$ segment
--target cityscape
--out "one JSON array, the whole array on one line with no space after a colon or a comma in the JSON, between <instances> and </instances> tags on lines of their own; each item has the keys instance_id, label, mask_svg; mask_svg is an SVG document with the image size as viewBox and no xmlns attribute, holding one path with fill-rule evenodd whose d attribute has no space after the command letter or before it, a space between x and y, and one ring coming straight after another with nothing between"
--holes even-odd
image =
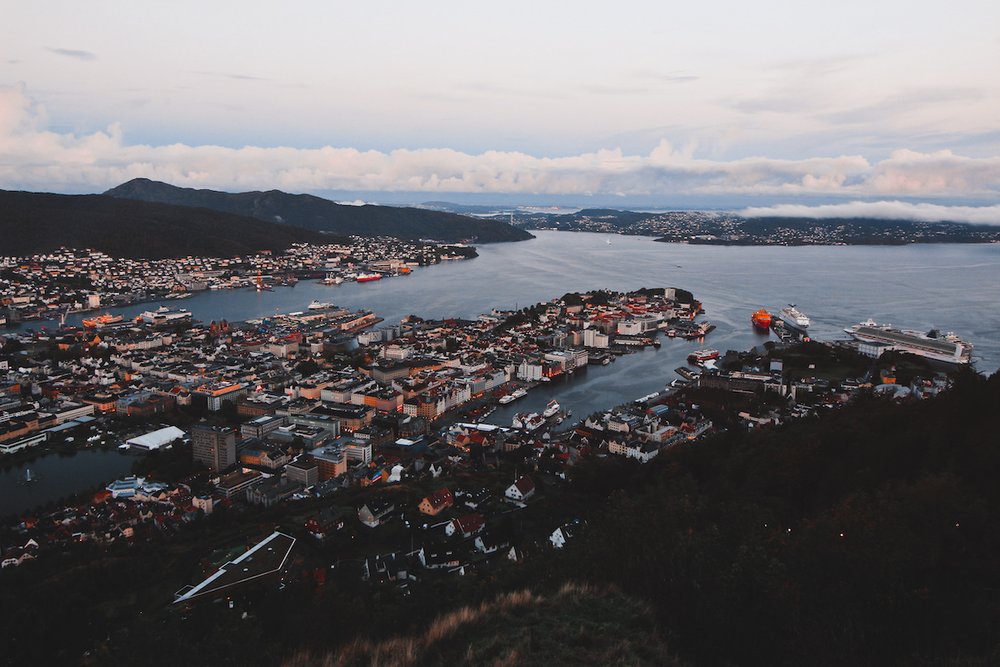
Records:
<instances>
[{"instance_id":1,"label":"cityscape","mask_svg":"<svg viewBox=\"0 0 1000 667\"><path fill-rule=\"evenodd\" d=\"M725 3L723 20L699 8L513 6L510 16L465 6L417 7L162 7L142 1L129 12L59 3L50 11L18 7L1 33L11 53L0 65L0 584L4 664L383 665L988 665L998 656L999 455L993 414L1000 395L1000 191L995 34L998 10L971 2L952 30L929 8L839 8L836 15Z\"/></svg>"}]
</instances>

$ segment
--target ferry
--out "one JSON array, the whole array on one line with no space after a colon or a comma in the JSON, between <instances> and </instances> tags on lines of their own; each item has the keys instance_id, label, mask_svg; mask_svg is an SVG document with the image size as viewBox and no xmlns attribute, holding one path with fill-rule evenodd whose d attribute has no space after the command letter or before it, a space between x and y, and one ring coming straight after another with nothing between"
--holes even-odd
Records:
<instances>
[{"instance_id":1,"label":"ferry","mask_svg":"<svg viewBox=\"0 0 1000 667\"><path fill-rule=\"evenodd\" d=\"M186 322L191 320L192 316L191 312L185 309L176 309L165 306L161 306L154 311L146 311L137 316L136 321L151 325L155 327L164 326L169 326Z\"/></svg>"},{"instance_id":2,"label":"ferry","mask_svg":"<svg viewBox=\"0 0 1000 667\"><path fill-rule=\"evenodd\" d=\"M810 325L810 318L797 309L794 303L780 310L778 316L785 324L788 327L799 331L805 333Z\"/></svg>"},{"instance_id":3,"label":"ferry","mask_svg":"<svg viewBox=\"0 0 1000 667\"><path fill-rule=\"evenodd\" d=\"M100 328L122 322L124 318L122 315L113 315L109 313L94 318L83 319L82 324L87 328Z\"/></svg>"},{"instance_id":4,"label":"ferry","mask_svg":"<svg viewBox=\"0 0 1000 667\"><path fill-rule=\"evenodd\" d=\"M367 282L379 280L382 278L382 274L376 273L362 273L357 276L356 281L360 283L361 282Z\"/></svg>"},{"instance_id":5,"label":"ferry","mask_svg":"<svg viewBox=\"0 0 1000 667\"><path fill-rule=\"evenodd\" d=\"M943 334L933 329L925 333L917 331L896 329L889 324L878 324L872 318L845 329L844 331L860 342L884 345L885 349L905 352L942 362L962 365L971 363L972 344L965 342L952 332Z\"/></svg>"},{"instance_id":6,"label":"ferry","mask_svg":"<svg viewBox=\"0 0 1000 667\"><path fill-rule=\"evenodd\" d=\"M555 400L551 400L547 405L545 409L542 414L543 417L547 419L552 417L558 413L561 407L559 403Z\"/></svg>"},{"instance_id":7,"label":"ferry","mask_svg":"<svg viewBox=\"0 0 1000 667\"><path fill-rule=\"evenodd\" d=\"M333 308L333 304L326 302L321 302L317 300L314 300L306 307L310 310L325 310Z\"/></svg>"},{"instance_id":8,"label":"ferry","mask_svg":"<svg viewBox=\"0 0 1000 667\"><path fill-rule=\"evenodd\" d=\"M698 363L702 363L719 358L720 354L718 350L712 349L703 349L692 352L688 357L688 360Z\"/></svg>"},{"instance_id":9,"label":"ferry","mask_svg":"<svg viewBox=\"0 0 1000 667\"><path fill-rule=\"evenodd\" d=\"M754 327L763 331L769 331L772 323L772 316L766 309L760 309L752 314L751 321Z\"/></svg>"}]
</instances>

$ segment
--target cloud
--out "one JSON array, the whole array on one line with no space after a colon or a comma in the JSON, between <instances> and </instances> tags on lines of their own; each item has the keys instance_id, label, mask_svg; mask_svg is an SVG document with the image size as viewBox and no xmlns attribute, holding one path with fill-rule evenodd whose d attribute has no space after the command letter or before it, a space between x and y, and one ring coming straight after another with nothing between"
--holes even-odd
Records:
<instances>
[{"instance_id":1,"label":"cloud","mask_svg":"<svg viewBox=\"0 0 1000 667\"><path fill-rule=\"evenodd\" d=\"M870 218L929 222L946 221L996 225L1000 224L1000 205L984 206L949 206L936 204L895 201L855 202L814 206L789 204L766 207L752 207L738 212L745 217L791 217L815 219L844 218Z\"/></svg>"},{"instance_id":2,"label":"cloud","mask_svg":"<svg viewBox=\"0 0 1000 667\"><path fill-rule=\"evenodd\" d=\"M83 50L62 48L52 48L50 47L45 50L59 55L84 61L93 61L97 59L97 55L92 52Z\"/></svg>"},{"instance_id":3,"label":"cloud","mask_svg":"<svg viewBox=\"0 0 1000 667\"><path fill-rule=\"evenodd\" d=\"M611 195L668 197L674 195L821 196L850 198L929 197L1000 199L1000 157L970 158L945 150L927 154L902 149L875 164L860 155L783 159L756 157L725 161L696 158L694 144L679 150L664 140L647 154L629 154L617 148L560 157L540 157L514 151L486 151L475 155L447 148L381 151L327 146L317 148L192 146L187 144L149 145L127 143L119 124L93 133L59 133L47 128L44 108L29 97L23 84L0 88L0 187L64 191L102 190L138 176L186 186L233 190L278 188L293 191L325 191L519 194L524 195Z\"/></svg>"},{"instance_id":4,"label":"cloud","mask_svg":"<svg viewBox=\"0 0 1000 667\"><path fill-rule=\"evenodd\" d=\"M205 71L194 71L191 73L207 76L226 78L234 80L245 81L268 81L269 79L262 77L238 73Z\"/></svg>"}]
</instances>

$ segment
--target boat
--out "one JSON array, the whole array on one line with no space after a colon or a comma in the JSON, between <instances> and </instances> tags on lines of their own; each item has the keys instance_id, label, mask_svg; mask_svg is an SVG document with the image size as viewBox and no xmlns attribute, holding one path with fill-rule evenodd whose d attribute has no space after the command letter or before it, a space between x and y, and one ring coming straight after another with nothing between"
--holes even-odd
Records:
<instances>
[{"instance_id":1,"label":"boat","mask_svg":"<svg viewBox=\"0 0 1000 667\"><path fill-rule=\"evenodd\" d=\"M606 239L606 245L611 245L612 243L611 239L610 238Z\"/></svg>"},{"instance_id":2,"label":"boat","mask_svg":"<svg viewBox=\"0 0 1000 667\"><path fill-rule=\"evenodd\" d=\"M321 282L326 285L337 285L341 284L345 281L341 276L330 273Z\"/></svg>"},{"instance_id":3,"label":"boat","mask_svg":"<svg viewBox=\"0 0 1000 667\"><path fill-rule=\"evenodd\" d=\"M522 429L530 431L536 430L545 424L545 418L535 413L517 413L512 420L512 427L518 429Z\"/></svg>"},{"instance_id":4,"label":"boat","mask_svg":"<svg viewBox=\"0 0 1000 667\"><path fill-rule=\"evenodd\" d=\"M772 323L772 316L766 309L760 309L752 314L751 319L752 324L758 329L765 331L769 331Z\"/></svg>"},{"instance_id":5,"label":"boat","mask_svg":"<svg viewBox=\"0 0 1000 667\"><path fill-rule=\"evenodd\" d=\"M158 309L141 313L136 319L136 321L157 327L162 326L169 326L186 322L191 320L192 316L191 312L185 309L173 308L161 305Z\"/></svg>"},{"instance_id":6,"label":"boat","mask_svg":"<svg viewBox=\"0 0 1000 667\"><path fill-rule=\"evenodd\" d=\"M884 346L881 351L894 350L913 354L937 361L954 364L971 364L972 344L964 341L952 332L944 333L934 329L925 333L913 330L896 329L889 324L879 324L871 319L844 329L844 331L860 342ZM878 356L880 351L872 350L870 356Z\"/></svg>"},{"instance_id":7,"label":"boat","mask_svg":"<svg viewBox=\"0 0 1000 667\"><path fill-rule=\"evenodd\" d=\"M38 477L32 473L30 467L26 467L24 473L22 477L21 482L25 484L29 484L37 481Z\"/></svg>"},{"instance_id":8,"label":"boat","mask_svg":"<svg viewBox=\"0 0 1000 667\"><path fill-rule=\"evenodd\" d=\"M82 319L83 326L87 328L100 328L121 322L124 319L122 315L113 315L109 313L106 313L95 318Z\"/></svg>"},{"instance_id":9,"label":"boat","mask_svg":"<svg viewBox=\"0 0 1000 667\"><path fill-rule=\"evenodd\" d=\"M519 388L511 394L514 400L521 398L527 395L527 390L524 388Z\"/></svg>"},{"instance_id":10,"label":"boat","mask_svg":"<svg viewBox=\"0 0 1000 667\"><path fill-rule=\"evenodd\" d=\"M306 307L310 310L325 310L333 308L333 304L326 302L321 302L317 300L314 300Z\"/></svg>"},{"instance_id":11,"label":"boat","mask_svg":"<svg viewBox=\"0 0 1000 667\"><path fill-rule=\"evenodd\" d=\"M703 363L707 361L719 358L720 354L718 350L712 349L704 349L695 351L688 355L688 360L698 363Z\"/></svg>"},{"instance_id":12,"label":"boat","mask_svg":"<svg viewBox=\"0 0 1000 667\"><path fill-rule=\"evenodd\" d=\"M357 275L356 281L360 283L361 282L367 282L379 280L382 278L382 274L376 273L362 273Z\"/></svg>"},{"instance_id":13,"label":"boat","mask_svg":"<svg viewBox=\"0 0 1000 667\"><path fill-rule=\"evenodd\" d=\"M515 400L514 396L512 394L508 394L501 397L498 402L503 405L509 404Z\"/></svg>"},{"instance_id":14,"label":"boat","mask_svg":"<svg viewBox=\"0 0 1000 667\"><path fill-rule=\"evenodd\" d=\"M797 309L794 303L790 305L780 310L778 316L780 320L784 322L787 327L791 328L804 333L810 326L810 318Z\"/></svg>"},{"instance_id":15,"label":"boat","mask_svg":"<svg viewBox=\"0 0 1000 667\"><path fill-rule=\"evenodd\" d=\"M547 405L544 411L543 410L542 416L547 419L552 417L558 413L561 408L560 404L555 400L551 400Z\"/></svg>"}]
</instances>

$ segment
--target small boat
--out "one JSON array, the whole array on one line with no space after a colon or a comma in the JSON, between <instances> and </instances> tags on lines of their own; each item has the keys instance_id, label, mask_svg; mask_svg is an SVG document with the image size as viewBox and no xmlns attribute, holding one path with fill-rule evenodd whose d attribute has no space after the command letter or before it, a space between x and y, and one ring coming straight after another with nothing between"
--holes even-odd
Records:
<instances>
[{"instance_id":1,"label":"small boat","mask_svg":"<svg viewBox=\"0 0 1000 667\"><path fill-rule=\"evenodd\" d=\"M30 467L26 467L23 474L20 479L20 483L25 484L30 484L34 482L38 481L38 477L31 471Z\"/></svg>"},{"instance_id":2,"label":"small boat","mask_svg":"<svg viewBox=\"0 0 1000 667\"><path fill-rule=\"evenodd\" d=\"M606 245L611 245L612 243L611 239L610 238L606 239Z\"/></svg>"}]
</instances>

